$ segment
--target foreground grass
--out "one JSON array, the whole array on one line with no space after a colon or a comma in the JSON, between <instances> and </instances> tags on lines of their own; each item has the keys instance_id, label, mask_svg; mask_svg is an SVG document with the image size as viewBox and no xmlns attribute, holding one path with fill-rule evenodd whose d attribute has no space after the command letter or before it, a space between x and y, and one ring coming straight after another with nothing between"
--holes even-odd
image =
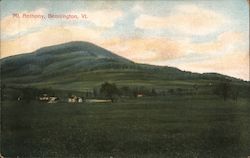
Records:
<instances>
[{"instance_id":1,"label":"foreground grass","mask_svg":"<svg viewBox=\"0 0 250 158\"><path fill-rule=\"evenodd\" d=\"M2 119L1 148L2 155L9 157L118 157L157 157L184 158L203 157L201 158L246 157L250 154L250 101L245 99L240 99L237 103L231 100L224 102L222 99L211 96L199 96L195 97L183 97L145 98L130 100L125 100L110 104L68 104L64 103L50 104L46 104L35 102L26 103L10 102L2 102Z\"/></svg>"}]
</instances>

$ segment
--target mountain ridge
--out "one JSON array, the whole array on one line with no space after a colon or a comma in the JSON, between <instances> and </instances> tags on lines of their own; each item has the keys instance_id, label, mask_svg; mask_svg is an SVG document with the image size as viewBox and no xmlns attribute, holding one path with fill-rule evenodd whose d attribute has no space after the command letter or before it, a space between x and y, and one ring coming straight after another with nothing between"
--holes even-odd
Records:
<instances>
[{"instance_id":1,"label":"mountain ridge","mask_svg":"<svg viewBox=\"0 0 250 158\"><path fill-rule=\"evenodd\" d=\"M188 83L189 80L229 80L241 82L241 80L228 76L215 73L205 73L203 74L184 71L177 68L165 66L160 66L136 63L130 60L115 54L110 51L96 45L92 43L80 41L74 41L66 43L41 48L31 53L4 58L0 60L1 66L1 78L4 83L13 84L28 84L34 86L40 86L48 84L50 86L58 85L66 87L78 83L85 87L86 82L90 82L94 86L107 80L129 84L134 82L139 84L145 82L146 85L151 85L158 84L162 82L179 80ZM156 83L151 83L154 79ZM79 87L75 86L76 90ZM60 83L66 83L63 85Z\"/></svg>"}]
</instances>

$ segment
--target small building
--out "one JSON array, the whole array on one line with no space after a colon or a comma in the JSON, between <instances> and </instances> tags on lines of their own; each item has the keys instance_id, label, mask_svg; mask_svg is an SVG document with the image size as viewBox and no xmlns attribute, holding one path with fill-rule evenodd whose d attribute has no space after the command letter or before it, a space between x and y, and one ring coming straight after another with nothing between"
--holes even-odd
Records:
<instances>
[{"instance_id":1,"label":"small building","mask_svg":"<svg viewBox=\"0 0 250 158\"><path fill-rule=\"evenodd\" d=\"M49 101L49 97L48 94L44 94L38 98L40 99L38 100L43 101Z\"/></svg>"},{"instance_id":2,"label":"small building","mask_svg":"<svg viewBox=\"0 0 250 158\"><path fill-rule=\"evenodd\" d=\"M81 103L83 102L83 99L80 97L78 97L78 102Z\"/></svg>"},{"instance_id":3,"label":"small building","mask_svg":"<svg viewBox=\"0 0 250 158\"><path fill-rule=\"evenodd\" d=\"M22 99L22 97L20 96L16 99L19 101L23 100Z\"/></svg>"},{"instance_id":4,"label":"small building","mask_svg":"<svg viewBox=\"0 0 250 158\"><path fill-rule=\"evenodd\" d=\"M83 101L84 100L80 97L78 97L74 95L72 95L72 96L68 98L68 102L71 103L82 103Z\"/></svg>"},{"instance_id":5,"label":"small building","mask_svg":"<svg viewBox=\"0 0 250 158\"><path fill-rule=\"evenodd\" d=\"M139 98L145 96L141 93L139 93L138 95L137 93L137 98Z\"/></svg>"},{"instance_id":6,"label":"small building","mask_svg":"<svg viewBox=\"0 0 250 158\"><path fill-rule=\"evenodd\" d=\"M54 97L49 97L49 99L48 103L57 103L59 99L60 98L56 97L52 96Z\"/></svg>"}]
</instances>

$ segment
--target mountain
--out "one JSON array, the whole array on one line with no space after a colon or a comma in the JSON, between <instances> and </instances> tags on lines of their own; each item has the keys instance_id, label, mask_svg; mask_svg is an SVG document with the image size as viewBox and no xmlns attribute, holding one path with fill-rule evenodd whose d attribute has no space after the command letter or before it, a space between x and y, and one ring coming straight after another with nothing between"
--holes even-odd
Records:
<instances>
[{"instance_id":1,"label":"mountain","mask_svg":"<svg viewBox=\"0 0 250 158\"><path fill-rule=\"evenodd\" d=\"M39 88L49 87L55 89L73 90L82 91L92 88L101 84L102 82L107 81L115 82L121 85L129 85L146 86L159 88L192 85L197 83L197 81L203 81L201 83L207 84L208 82L228 79L237 82L244 82L231 77L213 73L201 74L182 71L176 68L164 66L158 66L143 64L139 64L119 56L109 51L94 44L87 42L76 41L67 43L41 48L31 53L13 56L1 59L0 61L1 65L1 79L3 84L14 86L31 86Z\"/></svg>"},{"instance_id":2,"label":"mountain","mask_svg":"<svg viewBox=\"0 0 250 158\"><path fill-rule=\"evenodd\" d=\"M124 64L131 63L131 61L114 54L109 51L90 43L86 42L72 42L68 43L52 46L42 48L32 53L14 56L12 57L4 58L1 62L2 69L2 73L9 76L36 75L41 73L47 75L51 74L58 72L65 72L74 70L85 69L85 70L94 68L113 63L117 63Z\"/></svg>"}]
</instances>

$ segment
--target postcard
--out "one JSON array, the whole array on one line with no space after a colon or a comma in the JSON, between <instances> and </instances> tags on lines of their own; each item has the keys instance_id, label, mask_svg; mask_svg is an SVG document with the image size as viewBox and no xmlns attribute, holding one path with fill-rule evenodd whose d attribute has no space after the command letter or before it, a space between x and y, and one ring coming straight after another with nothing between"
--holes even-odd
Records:
<instances>
[{"instance_id":1,"label":"postcard","mask_svg":"<svg viewBox=\"0 0 250 158\"><path fill-rule=\"evenodd\" d=\"M218 1L180 0L157 0L153 1L143 0L128 1L100 0L90 1L80 0L76 1L70 0L43 1L39 0L1 0L1 50L0 57L1 73L0 77L1 85L1 117L0 158L14 157L25 158L48 158L181 158L246 158L250 156L250 122L249 31L249 0L222 0Z\"/></svg>"}]
</instances>

